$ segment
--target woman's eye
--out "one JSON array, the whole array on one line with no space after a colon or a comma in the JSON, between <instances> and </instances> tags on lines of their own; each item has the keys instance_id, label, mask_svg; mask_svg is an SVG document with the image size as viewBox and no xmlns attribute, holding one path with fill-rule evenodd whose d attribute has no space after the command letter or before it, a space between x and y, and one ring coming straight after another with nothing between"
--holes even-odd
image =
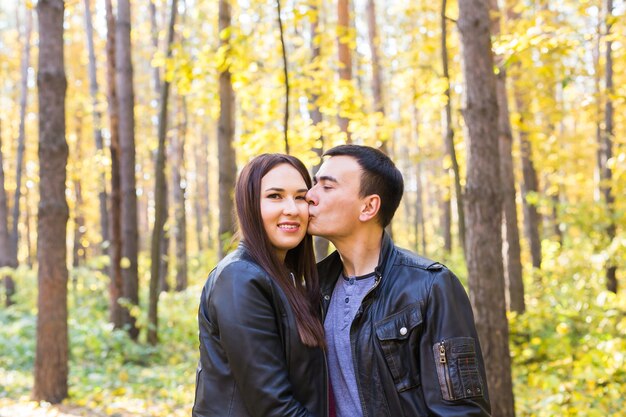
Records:
<instances>
[{"instance_id":1,"label":"woman's eye","mask_svg":"<svg viewBox=\"0 0 626 417\"><path fill-rule=\"evenodd\" d=\"M296 196L295 199L298 200L305 200L305 196L303 195L299 196Z\"/></svg>"},{"instance_id":2,"label":"woman's eye","mask_svg":"<svg viewBox=\"0 0 626 417\"><path fill-rule=\"evenodd\" d=\"M280 195L278 193L275 193L267 195L267 198L272 199L276 199L280 198Z\"/></svg>"}]
</instances>

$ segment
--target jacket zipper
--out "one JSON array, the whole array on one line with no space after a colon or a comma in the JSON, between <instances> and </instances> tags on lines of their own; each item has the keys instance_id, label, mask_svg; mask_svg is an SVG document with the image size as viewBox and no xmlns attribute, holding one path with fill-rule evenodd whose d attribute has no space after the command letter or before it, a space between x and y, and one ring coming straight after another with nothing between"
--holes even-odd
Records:
<instances>
[{"instance_id":1,"label":"jacket zipper","mask_svg":"<svg viewBox=\"0 0 626 417\"><path fill-rule=\"evenodd\" d=\"M450 377L448 364L445 343L445 341L441 341L439 345L439 361L442 365L444 369L444 373L447 387L450 398L454 400L454 397Z\"/></svg>"},{"instance_id":2,"label":"jacket zipper","mask_svg":"<svg viewBox=\"0 0 626 417\"><path fill-rule=\"evenodd\" d=\"M370 294L372 292L377 288L380 283L382 279L382 275L376 275L377 279L375 281L374 285L368 291L364 296L358 311L356 315L355 314L355 319L360 316L363 312L363 308L362 307L363 303L367 298Z\"/></svg>"},{"instance_id":3,"label":"jacket zipper","mask_svg":"<svg viewBox=\"0 0 626 417\"><path fill-rule=\"evenodd\" d=\"M372 291L374 291L380 283L382 279L382 275L383 274L379 275L377 273L375 282L371 289L366 293L356 314L353 322L362 315L363 311L363 303ZM360 388L360 382L358 378L356 378L357 386L363 414L364 417L368 417L369 415L362 392ZM356 356L353 351L353 365L355 373L355 376L358 375L358 368L356 358ZM352 341L352 324L350 327L350 333L351 351L354 347Z\"/></svg>"},{"instance_id":4,"label":"jacket zipper","mask_svg":"<svg viewBox=\"0 0 626 417\"><path fill-rule=\"evenodd\" d=\"M325 377L326 387L325 391L326 401L326 417L330 417L330 395L329 390L331 389L329 381L329 373L327 355L327 347L321 350L323 352L325 367L324 371ZM325 310L324 302L330 300L330 295L326 294L322 298L322 303L321 301L320 306L322 321L322 327L324 322ZM328 299L325 298L328 297Z\"/></svg>"},{"instance_id":5,"label":"jacket zipper","mask_svg":"<svg viewBox=\"0 0 626 417\"><path fill-rule=\"evenodd\" d=\"M329 381L329 377L328 364L327 358L326 349L323 349L323 353L325 364L325 377L326 387L325 391L326 397L326 417L330 416L330 395L329 390L331 389Z\"/></svg>"}]
</instances>

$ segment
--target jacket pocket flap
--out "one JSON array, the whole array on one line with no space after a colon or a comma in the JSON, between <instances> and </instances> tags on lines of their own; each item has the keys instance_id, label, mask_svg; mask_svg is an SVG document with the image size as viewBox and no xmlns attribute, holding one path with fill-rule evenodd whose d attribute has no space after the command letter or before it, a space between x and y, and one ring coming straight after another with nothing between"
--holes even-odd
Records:
<instances>
[{"instance_id":1,"label":"jacket pocket flap","mask_svg":"<svg viewBox=\"0 0 626 417\"><path fill-rule=\"evenodd\" d=\"M408 338L412 330L423 322L419 303L415 303L390 316L383 319L375 324L376 333L379 340L400 340Z\"/></svg>"}]
</instances>

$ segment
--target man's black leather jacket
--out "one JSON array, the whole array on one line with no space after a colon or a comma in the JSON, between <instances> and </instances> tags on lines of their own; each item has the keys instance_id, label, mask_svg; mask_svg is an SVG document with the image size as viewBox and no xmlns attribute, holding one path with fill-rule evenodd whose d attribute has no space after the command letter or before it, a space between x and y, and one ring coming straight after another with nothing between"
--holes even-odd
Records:
<instances>
[{"instance_id":1,"label":"man's black leather jacket","mask_svg":"<svg viewBox=\"0 0 626 417\"><path fill-rule=\"evenodd\" d=\"M365 296L350 329L351 346L354 366L364 417L489 416L490 410L483 359L475 327L471 306L465 290L454 274L442 265L396 247L386 232L383 237L375 287ZM343 267L339 255L335 252L318 264L322 290L324 315L328 308L335 283Z\"/></svg>"},{"instance_id":2,"label":"man's black leather jacket","mask_svg":"<svg viewBox=\"0 0 626 417\"><path fill-rule=\"evenodd\" d=\"M321 348L311 348L302 344L297 329L294 314L283 292L275 281L251 259L244 246L240 244L236 251L224 258L210 274L203 289L198 316L199 323L200 355L196 379L196 392L192 415L198 417L327 417L327 377L325 356Z\"/></svg>"}]
</instances>

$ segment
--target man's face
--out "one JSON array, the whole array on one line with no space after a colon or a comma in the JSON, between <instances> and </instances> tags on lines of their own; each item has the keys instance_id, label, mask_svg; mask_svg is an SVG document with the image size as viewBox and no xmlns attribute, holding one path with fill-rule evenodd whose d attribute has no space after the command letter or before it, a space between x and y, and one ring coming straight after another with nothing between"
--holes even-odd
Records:
<instances>
[{"instance_id":1,"label":"man's face","mask_svg":"<svg viewBox=\"0 0 626 417\"><path fill-rule=\"evenodd\" d=\"M310 217L308 230L310 234L324 237L332 241L350 234L359 224L359 215L363 203L359 193L362 170L355 158L348 156L332 156L322 164L314 179L314 185L307 193L306 197L309 204L309 213Z\"/></svg>"}]
</instances>

